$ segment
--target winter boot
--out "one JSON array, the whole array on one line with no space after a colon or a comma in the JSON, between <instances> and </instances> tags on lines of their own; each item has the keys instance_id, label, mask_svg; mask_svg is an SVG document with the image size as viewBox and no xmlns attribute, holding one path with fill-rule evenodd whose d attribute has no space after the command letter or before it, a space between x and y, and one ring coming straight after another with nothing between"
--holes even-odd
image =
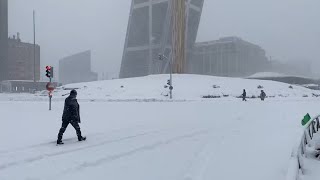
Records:
<instances>
[{"instance_id":1,"label":"winter boot","mask_svg":"<svg viewBox=\"0 0 320 180\"><path fill-rule=\"evenodd\" d=\"M86 139L86 137L80 136L78 136L78 141L85 141Z\"/></svg>"},{"instance_id":2,"label":"winter boot","mask_svg":"<svg viewBox=\"0 0 320 180\"><path fill-rule=\"evenodd\" d=\"M60 145L65 144L61 141L63 140L57 140L57 145Z\"/></svg>"}]
</instances>

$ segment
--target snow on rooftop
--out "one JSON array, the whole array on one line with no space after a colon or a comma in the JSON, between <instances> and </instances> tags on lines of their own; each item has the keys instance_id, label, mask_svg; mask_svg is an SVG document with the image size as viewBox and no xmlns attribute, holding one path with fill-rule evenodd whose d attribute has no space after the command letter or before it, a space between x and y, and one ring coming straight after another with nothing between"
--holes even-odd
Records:
<instances>
[{"instance_id":1,"label":"snow on rooftop","mask_svg":"<svg viewBox=\"0 0 320 180\"><path fill-rule=\"evenodd\" d=\"M313 79L312 77L297 75L289 74L285 74L274 72L260 72L256 73L247 77L248 78L270 78L285 77L296 77L308 79Z\"/></svg>"},{"instance_id":2,"label":"snow on rooftop","mask_svg":"<svg viewBox=\"0 0 320 180\"><path fill-rule=\"evenodd\" d=\"M280 74L282 73L270 72L258 72L260 73L256 73L254 74L249 76L248 78L260 78L275 77L287 77L290 75Z\"/></svg>"}]
</instances>

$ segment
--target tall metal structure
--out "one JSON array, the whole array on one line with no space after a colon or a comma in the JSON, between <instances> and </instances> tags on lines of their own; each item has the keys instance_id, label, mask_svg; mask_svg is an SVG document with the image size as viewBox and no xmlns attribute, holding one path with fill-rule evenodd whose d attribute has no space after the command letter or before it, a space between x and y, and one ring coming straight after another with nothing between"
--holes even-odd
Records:
<instances>
[{"instance_id":1,"label":"tall metal structure","mask_svg":"<svg viewBox=\"0 0 320 180\"><path fill-rule=\"evenodd\" d=\"M169 73L169 61L158 61L158 55L162 54L170 59L174 56L173 60L174 66L173 71L176 73L183 73L187 69L189 56L191 58L191 52L195 42L198 30L204 0L132 0L129 20L122 61L120 73L120 78L136 77L154 74ZM173 41L175 49L173 51L172 47ZM184 17L185 21L181 21L182 17ZM179 8L179 11L174 10Z\"/></svg>"},{"instance_id":2,"label":"tall metal structure","mask_svg":"<svg viewBox=\"0 0 320 180\"><path fill-rule=\"evenodd\" d=\"M186 71L186 64L185 53L186 45L185 47L186 23L185 8L186 8L185 4L185 0L173 0L172 3L172 26L173 24L172 33L172 56L174 64L173 71L173 73L185 73Z\"/></svg>"},{"instance_id":3,"label":"tall metal structure","mask_svg":"<svg viewBox=\"0 0 320 180\"><path fill-rule=\"evenodd\" d=\"M7 75L6 65L8 60L8 0L0 0L0 81L6 79Z\"/></svg>"}]
</instances>

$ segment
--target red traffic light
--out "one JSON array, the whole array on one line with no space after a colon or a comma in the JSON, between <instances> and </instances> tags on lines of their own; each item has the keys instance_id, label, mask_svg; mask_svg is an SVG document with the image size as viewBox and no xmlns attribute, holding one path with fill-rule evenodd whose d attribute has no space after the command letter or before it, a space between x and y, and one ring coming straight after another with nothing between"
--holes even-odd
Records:
<instances>
[{"instance_id":1,"label":"red traffic light","mask_svg":"<svg viewBox=\"0 0 320 180\"><path fill-rule=\"evenodd\" d=\"M51 78L53 77L53 67L49 66L46 66L46 77Z\"/></svg>"}]
</instances>

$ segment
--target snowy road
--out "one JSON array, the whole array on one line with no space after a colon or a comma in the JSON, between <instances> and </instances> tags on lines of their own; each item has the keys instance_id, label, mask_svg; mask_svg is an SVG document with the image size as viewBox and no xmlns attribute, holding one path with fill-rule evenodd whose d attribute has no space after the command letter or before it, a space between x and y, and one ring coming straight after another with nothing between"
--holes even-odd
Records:
<instances>
[{"instance_id":1,"label":"snowy road","mask_svg":"<svg viewBox=\"0 0 320 180\"><path fill-rule=\"evenodd\" d=\"M82 130L88 137L87 142L76 142L75 133L70 125L64 137L65 145L61 146L55 146L56 135L61 122L62 102L54 102L52 112L47 111L47 102L0 102L1 125L0 130L0 135L3 139L0 149L0 180L21 180L52 179L67 180L109 179L196 180L210 180L214 179L225 180L233 179L260 180L277 180L284 179L287 171L291 150L299 135L300 127L298 117L302 117L307 111L311 114L317 114L319 101L297 101L293 100L261 102L257 100L242 102L235 100L220 100L200 102L173 102L135 103L81 102Z\"/></svg>"}]
</instances>

